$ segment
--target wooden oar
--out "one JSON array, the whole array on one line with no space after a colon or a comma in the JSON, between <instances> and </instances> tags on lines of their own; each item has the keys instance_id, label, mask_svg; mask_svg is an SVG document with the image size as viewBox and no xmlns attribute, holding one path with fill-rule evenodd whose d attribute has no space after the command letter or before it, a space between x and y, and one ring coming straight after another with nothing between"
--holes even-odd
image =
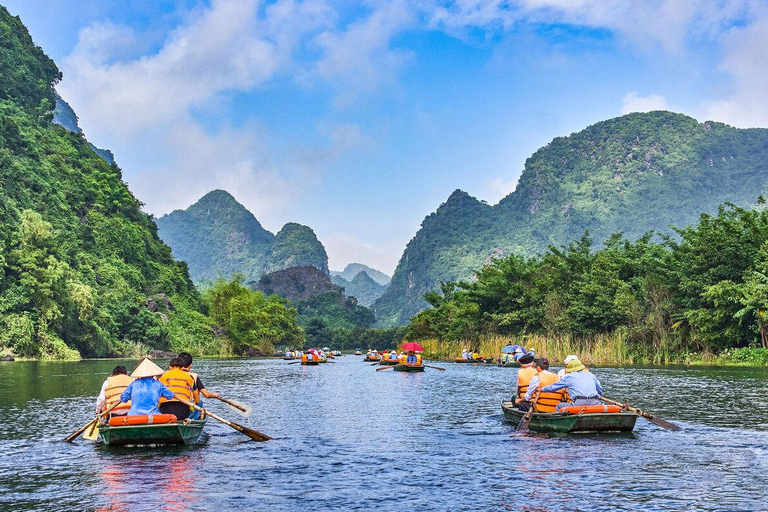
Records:
<instances>
[{"instance_id":1,"label":"wooden oar","mask_svg":"<svg viewBox=\"0 0 768 512\"><path fill-rule=\"evenodd\" d=\"M375 371L384 371L392 369L394 369L394 366L386 366L388 367L384 367L376 369Z\"/></svg>"},{"instance_id":2,"label":"wooden oar","mask_svg":"<svg viewBox=\"0 0 768 512\"><path fill-rule=\"evenodd\" d=\"M122 402L118 402L102 413L97 415L94 419L70 435L65 438L64 441L71 442L87 429L93 425L95 425L101 417L105 416L120 404Z\"/></svg>"},{"instance_id":3,"label":"wooden oar","mask_svg":"<svg viewBox=\"0 0 768 512\"><path fill-rule=\"evenodd\" d=\"M225 403L231 409L238 414L246 418L250 417L252 413L252 408L249 406L236 401L217 396L216 398L221 401Z\"/></svg>"},{"instance_id":4,"label":"wooden oar","mask_svg":"<svg viewBox=\"0 0 768 512\"><path fill-rule=\"evenodd\" d=\"M287 365L296 364L298 364L302 362L303 361L295 361L287 363Z\"/></svg>"},{"instance_id":5,"label":"wooden oar","mask_svg":"<svg viewBox=\"0 0 768 512\"><path fill-rule=\"evenodd\" d=\"M659 426L669 430L677 431L682 430L680 427L672 423L657 417L654 415L637 408L632 407L627 404L618 402L601 396L602 401L623 407L625 407L639 416L644 418Z\"/></svg>"},{"instance_id":6,"label":"wooden oar","mask_svg":"<svg viewBox=\"0 0 768 512\"><path fill-rule=\"evenodd\" d=\"M227 425L244 434L255 441L265 441L273 439L269 436L249 428L227 420L214 414L207 410L194 404L175 394L174 399L179 401Z\"/></svg>"},{"instance_id":7,"label":"wooden oar","mask_svg":"<svg viewBox=\"0 0 768 512\"><path fill-rule=\"evenodd\" d=\"M519 423L516 430L519 432L527 430L529 426L531 417L533 413L539 397L540 391L537 390L536 394L530 408L523 417Z\"/></svg>"},{"instance_id":8,"label":"wooden oar","mask_svg":"<svg viewBox=\"0 0 768 512\"><path fill-rule=\"evenodd\" d=\"M423 365L427 368L429 368L436 369L442 371L446 371L446 369L444 368L433 366L427 365Z\"/></svg>"}]
</instances>

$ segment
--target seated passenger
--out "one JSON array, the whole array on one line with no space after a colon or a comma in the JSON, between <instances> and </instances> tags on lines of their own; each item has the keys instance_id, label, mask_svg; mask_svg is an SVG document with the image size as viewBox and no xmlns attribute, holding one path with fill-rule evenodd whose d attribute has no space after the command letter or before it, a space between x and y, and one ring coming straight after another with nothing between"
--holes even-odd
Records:
<instances>
[{"instance_id":1,"label":"seated passenger","mask_svg":"<svg viewBox=\"0 0 768 512\"><path fill-rule=\"evenodd\" d=\"M557 411L566 406L577 405L575 406L598 405L603 404L600 400L603 390L599 381L593 374L586 370L585 366L577 358L568 363L566 370L566 375L561 379L553 384L542 388L542 392L555 392L566 387L571 401L557 404Z\"/></svg>"},{"instance_id":2,"label":"seated passenger","mask_svg":"<svg viewBox=\"0 0 768 512\"><path fill-rule=\"evenodd\" d=\"M132 373L135 380L129 384L125 391L120 395L120 401L124 403L131 402L131 406L127 415L146 415L159 414L160 412L157 407L159 399L163 397L170 400L175 394L156 378L164 373L163 370L150 360L145 357Z\"/></svg>"},{"instance_id":3,"label":"seated passenger","mask_svg":"<svg viewBox=\"0 0 768 512\"><path fill-rule=\"evenodd\" d=\"M389 355L389 359L392 360L397 360L398 358L397 352L394 350L392 350Z\"/></svg>"},{"instance_id":4,"label":"seated passenger","mask_svg":"<svg viewBox=\"0 0 768 512\"><path fill-rule=\"evenodd\" d=\"M418 364L418 359L415 353L415 351L408 351L407 359L406 360L406 364L414 364L412 365Z\"/></svg>"},{"instance_id":5,"label":"seated passenger","mask_svg":"<svg viewBox=\"0 0 768 512\"><path fill-rule=\"evenodd\" d=\"M120 396L134 379L127 375L127 369L123 366L118 364L113 370L111 375L103 383L100 393L97 398L96 407L96 413L99 414L107 410L111 409L113 405L118 404L109 414L112 416L126 415L130 407L130 403L120 403Z\"/></svg>"},{"instance_id":6,"label":"seated passenger","mask_svg":"<svg viewBox=\"0 0 768 512\"><path fill-rule=\"evenodd\" d=\"M558 404L565 401L566 393L565 389L555 392L544 392L539 389L545 387L558 381L557 375L549 371L549 361L545 358L540 358L535 360L535 367L538 373L532 377L524 398L519 407L522 410L528 410L532 404L532 400L536 399L535 412L555 412Z\"/></svg>"},{"instance_id":7,"label":"seated passenger","mask_svg":"<svg viewBox=\"0 0 768 512\"><path fill-rule=\"evenodd\" d=\"M517 373L517 381L514 402L516 405L520 405L524 400L525 395L529 389L529 385L533 377L538 373L534 365L534 357L528 354L524 354L518 361L520 362L521 366ZM523 409L527 406L523 405Z\"/></svg>"},{"instance_id":8,"label":"seated passenger","mask_svg":"<svg viewBox=\"0 0 768 512\"><path fill-rule=\"evenodd\" d=\"M164 414L172 414L176 416L179 421L183 420L189 417L193 409L176 398L181 398L191 403L199 403L199 394L195 387L195 379L189 372L184 369L184 361L178 357L170 359L169 368L158 380L174 393L174 397L170 399L160 398L159 411Z\"/></svg>"}]
</instances>

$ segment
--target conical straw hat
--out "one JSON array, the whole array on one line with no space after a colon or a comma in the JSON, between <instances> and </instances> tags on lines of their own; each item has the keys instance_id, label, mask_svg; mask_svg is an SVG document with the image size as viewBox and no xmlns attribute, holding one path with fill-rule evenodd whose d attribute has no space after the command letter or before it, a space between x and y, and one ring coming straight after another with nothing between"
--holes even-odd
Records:
<instances>
[{"instance_id":1,"label":"conical straw hat","mask_svg":"<svg viewBox=\"0 0 768 512\"><path fill-rule=\"evenodd\" d=\"M149 359L145 357L131 374L131 377L138 379L139 378L157 376L161 375L165 372L158 366Z\"/></svg>"}]
</instances>

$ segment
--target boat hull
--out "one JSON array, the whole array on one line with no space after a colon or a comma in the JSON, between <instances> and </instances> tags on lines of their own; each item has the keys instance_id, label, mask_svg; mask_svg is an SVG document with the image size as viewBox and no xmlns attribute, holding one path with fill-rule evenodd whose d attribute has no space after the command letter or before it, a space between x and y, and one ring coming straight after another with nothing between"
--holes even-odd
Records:
<instances>
[{"instance_id":1,"label":"boat hull","mask_svg":"<svg viewBox=\"0 0 768 512\"><path fill-rule=\"evenodd\" d=\"M529 430L540 432L561 433L614 433L631 432L635 426L637 415L631 412L613 413L570 414L566 413L535 413L531 415ZM516 425L521 421L526 412L518 410L510 401L502 402L502 410L506 421Z\"/></svg>"},{"instance_id":2,"label":"boat hull","mask_svg":"<svg viewBox=\"0 0 768 512\"><path fill-rule=\"evenodd\" d=\"M99 428L99 432L102 443L107 446L155 446L178 445L188 445L195 444L199 439L208 420L190 420L192 421L163 424L156 424L125 426L114 426L104 425Z\"/></svg>"},{"instance_id":3,"label":"boat hull","mask_svg":"<svg viewBox=\"0 0 768 512\"><path fill-rule=\"evenodd\" d=\"M512 368L520 368L521 366L521 364L517 362L513 362L509 363L505 363L507 364L502 363L498 363L497 366L501 367Z\"/></svg>"},{"instance_id":4,"label":"boat hull","mask_svg":"<svg viewBox=\"0 0 768 512\"><path fill-rule=\"evenodd\" d=\"M426 366L419 365L398 364L394 366L394 371L407 372L423 372Z\"/></svg>"},{"instance_id":5,"label":"boat hull","mask_svg":"<svg viewBox=\"0 0 768 512\"><path fill-rule=\"evenodd\" d=\"M394 360L384 359L379 362L380 365L391 366L393 366L399 364L399 362L398 360Z\"/></svg>"},{"instance_id":6,"label":"boat hull","mask_svg":"<svg viewBox=\"0 0 768 512\"><path fill-rule=\"evenodd\" d=\"M321 361L312 360L314 361L302 361L301 364L303 366L312 366L319 365L319 364Z\"/></svg>"}]
</instances>

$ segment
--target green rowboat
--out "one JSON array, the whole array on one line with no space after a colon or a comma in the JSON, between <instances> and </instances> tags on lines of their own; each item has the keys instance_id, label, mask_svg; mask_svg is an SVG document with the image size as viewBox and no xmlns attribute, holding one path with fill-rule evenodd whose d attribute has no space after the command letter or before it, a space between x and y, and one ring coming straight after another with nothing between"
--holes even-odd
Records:
<instances>
[{"instance_id":1,"label":"green rowboat","mask_svg":"<svg viewBox=\"0 0 768 512\"><path fill-rule=\"evenodd\" d=\"M557 433L612 433L631 432L634 428L637 416L634 412L607 413L572 414L564 413L532 413L530 421L529 429L533 431ZM517 425L525 415L525 411L520 411L509 401L504 401L501 406L506 421Z\"/></svg>"},{"instance_id":2,"label":"green rowboat","mask_svg":"<svg viewBox=\"0 0 768 512\"><path fill-rule=\"evenodd\" d=\"M107 446L153 446L176 445L190 445L195 443L199 440L207 420L191 420L184 422L123 426L114 426L104 425L99 428L99 433L103 444Z\"/></svg>"},{"instance_id":3,"label":"green rowboat","mask_svg":"<svg viewBox=\"0 0 768 512\"><path fill-rule=\"evenodd\" d=\"M515 368L520 368L522 365L518 362L511 362L507 363L499 363L496 365L500 367Z\"/></svg>"},{"instance_id":4,"label":"green rowboat","mask_svg":"<svg viewBox=\"0 0 768 512\"><path fill-rule=\"evenodd\" d=\"M399 360L395 359L396 360L386 359L382 359L379 363L379 365L385 365L394 366L399 364Z\"/></svg>"},{"instance_id":5,"label":"green rowboat","mask_svg":"<svg viewBox=\"0 0 768 512\"><path fill-rule=\"evenodd\" d=\"M402 364L398 364L394 366L394 371L407 372L423 372L426 366L422 365L414 365Z\"/></svg>"}]
</instances>

